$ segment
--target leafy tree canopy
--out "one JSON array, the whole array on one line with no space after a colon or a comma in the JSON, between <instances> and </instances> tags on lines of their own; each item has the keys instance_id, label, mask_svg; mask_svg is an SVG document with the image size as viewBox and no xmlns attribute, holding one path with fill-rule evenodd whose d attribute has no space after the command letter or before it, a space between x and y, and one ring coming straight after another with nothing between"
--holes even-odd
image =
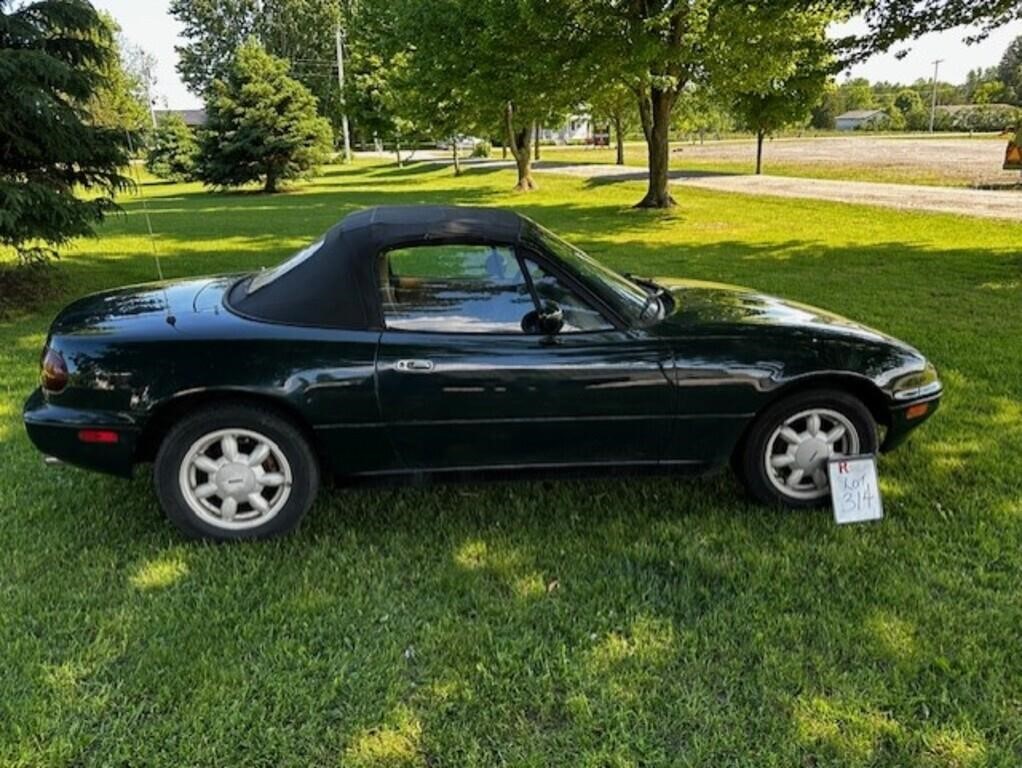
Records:
<instances>
[{"instance_id":1,"label":"leafy tree canopy","mask_svg":"<svg viewBox=\"0 0 1022 768\"><path fill-rule=\"evenodd\" d=\"M258 39L268 52L291 62L293 75L316 96L320 112L339 126L341 105L335 62L335 31L340 20L349 25L357 7L351 0L171 0L170 11L182 24L185 44L177 48L179 55L178 71L191 91L206 96L214 81L226 77L237 49L250 38Z\"/></svg>"},{"instance_id":2,"label":"leafy tree canopy","mask_svg":"<svg viewBox=\"0 0 1022 768\"><path fill-rule=\"evenodd\" d=\"M105 28L98 41L109 46L109 53L101 70L101 83L89 102L88 109L93 121L101 125L140 134L149 129L151 125L148 97L143 74L134 67L128 58L137 59L146 55L134 48L122 37L120 27L109 14L100 13Z\"/></svg>"},{"instance_id":3,"label":"leafy tree canopy","mask_svg":"<svg viewBox=\"0 0 1022 768\"><path fill-rule=\"evenodd\" d=\"M519 190L533 189L530 152L536 124L564 113L583 101L593 72L579 29L566 21L567 0L395 0L400 34L410 58L410 69L419 79L418 91L423 104L431 100L443 105L441 122L447 131L458 125L463 132L474 124L502 126L500 131L517 161Z\"/></svg>"},{"instance_id":4,"label":"leafy tree canopy","mask_svg":"<svg viewBox=\"0 0 1022 768\"><path fill-rule=\"evenodd\" d=\"M94 225L115 208L114 193L130 184L120 171L128 162L127 139L124 130L103 125L88 110L107 83L113 52L111 30L87 0L40 0L27 6L0 0L0 137L0 244L15 249L23 261L39 260L55 254L55 248L76 237L91 234Z\"/></svg>"},{"instance_id":5,"label":"leafy tree canopy","mask_svg":"<svg viewBox=\"0 0 1022 768\"><path fill-rule=\"evenodd\" d=\"M315 97L300 83L289 76L288 62L267 53L260 43L252 39L240 46L224 80L214 80L207 106L208 121L203 135L198 176L210 186L228 187L261 180L265 192L276 192L281 181L303 177L328 158L332 148L332 134L329 122L317 115Z\"/></svg>"}]
</instances>

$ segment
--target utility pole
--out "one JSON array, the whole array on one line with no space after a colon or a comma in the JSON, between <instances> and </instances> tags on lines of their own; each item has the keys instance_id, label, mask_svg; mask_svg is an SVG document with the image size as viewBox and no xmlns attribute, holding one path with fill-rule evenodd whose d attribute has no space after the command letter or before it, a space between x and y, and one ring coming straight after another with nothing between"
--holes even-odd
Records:
<instances>
[{"instance_id":1,"label":"utility pole","mask_svg":"<svg viewBox=\"0 0 1022 768\"><path fill-rule=\"evenodd\" d=\"M344 91L344 71L343 34L339 20L335 28L335 37L338 78L342 111L341 119L343 143L343 161L347 164L352 162L348 119L346 109Z\"/></svg>"},{"instance_id":2,"label":"utility pole","mask_svg":"<svg viewBox=\"0 0 1022 768\"><path fill-rule=\"evenodd\" d=\"M937 88L939 64L945 60L934 60L934 67L933 86L931 102L931 112L929 126L929 132L934 133L935 115L935 110L937 102Z\"/></svg>"},{"instance_id":3,"label":"utility pole","mask_svg":"<svg viewBox=\"0 0 1022 768\"><path fill-rule=\"evenodd\" d=\"M146 99L148 104L151 122L151 127L155 130L157 127L157 121L155 113L154 100L152 92L152 82L151 63L147 58L147 54L140 50L141 66L145 84Z\"/></svg>"}]
</instances>

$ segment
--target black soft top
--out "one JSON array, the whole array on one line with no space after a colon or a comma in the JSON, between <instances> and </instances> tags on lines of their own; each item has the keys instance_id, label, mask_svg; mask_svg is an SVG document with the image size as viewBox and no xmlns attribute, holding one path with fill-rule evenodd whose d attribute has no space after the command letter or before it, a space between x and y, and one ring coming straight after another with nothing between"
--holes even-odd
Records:
<instances>
[{"instance_id":1,"label":"black soft top","mask_svg":"<svg viewBox=\"0 0 1022 768\"><path fill-rule=\"evenodd\" d=\"M243 279L232 288L228 297L229 307L239 313L256 319L283 323L351 329L383 328L383 320L379 297L379 253L393 248L426 242L447 243L467 242L502 245L517 245L529 220L510 211L493 208L449 206L383 206L361 210L349 215L326 233L319 248L291 268L285 263L277 268L282 273L257 290L249 290L256 276Z\"/></svg>"}]
</instances>

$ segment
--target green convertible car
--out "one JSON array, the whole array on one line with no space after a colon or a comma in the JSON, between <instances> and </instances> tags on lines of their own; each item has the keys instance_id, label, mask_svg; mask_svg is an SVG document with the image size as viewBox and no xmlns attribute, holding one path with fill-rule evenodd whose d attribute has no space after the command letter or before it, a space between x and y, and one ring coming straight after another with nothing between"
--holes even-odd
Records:
<instances>
[{"instance_id":1,"label":"green convertible car","mask_svg":"<svg viewBox=\"0 0 1022 768\"><path fill-rule=\"evenodd\" d=\"M703 469L731 463L754 498L794 508L819 504L828 498L827 462L835 456L867 454L895 447L936 409L942 389L934 368L913 347L830 313L734 286L686 280L630 277L613 272L525 217L498 209L413 206L376 208L351 214L317 241L275 268L246 275L166 282L116 290L79 299L54 320L43 352L41 384L25 405L24 418L30 438L45 455L82 467L129 477L137 463L153 462L156 493L169 518L190 535L224 540L267 536L293 529L314 500L322 471L350 477L495 471L643 467Z\"/></svg>"}]
</instances>

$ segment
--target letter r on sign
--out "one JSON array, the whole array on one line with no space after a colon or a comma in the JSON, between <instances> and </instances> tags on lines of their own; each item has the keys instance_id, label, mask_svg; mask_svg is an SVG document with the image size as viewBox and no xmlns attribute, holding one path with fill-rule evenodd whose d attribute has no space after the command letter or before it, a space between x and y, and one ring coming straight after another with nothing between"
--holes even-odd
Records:
<instances>
[{"instance_id":1,"label":"letter r on sign","mask_svg":"<svg viewBox=\"0 0 1022 768\"><path fill-rule=\"evenodd\" d=\"M840 462L838 467L839 473L843 474L847 474L849 470L847 462Z\"/></svg>"}]
</instances>

